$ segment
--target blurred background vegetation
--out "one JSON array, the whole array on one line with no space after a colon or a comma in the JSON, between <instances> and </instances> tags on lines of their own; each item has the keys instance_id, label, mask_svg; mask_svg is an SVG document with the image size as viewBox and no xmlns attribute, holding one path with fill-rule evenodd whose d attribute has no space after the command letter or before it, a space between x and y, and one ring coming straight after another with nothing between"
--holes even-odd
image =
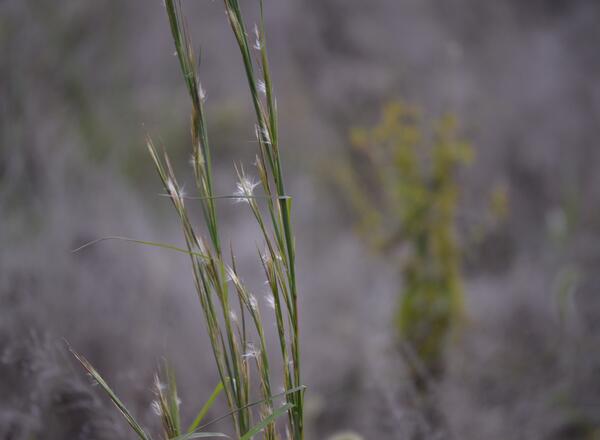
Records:
<instances>
[{"instance_id":1,"label":"blurred background vegetation","mask_svg":"<svg viewBox=\"0 0 600 440\"><path fill-rule=\"evenodd\" d=\"M340 431L353 431L365 438L598 439L600 422L600 296L600 176L599 172L600 66L598 51L600 4L593 0L551 0L480 2L473 0L314 0L266 1L266 24L281 123L281 144L294 198L309 438L326 438ZM189 112L161 0L56 4L47 0L3 0L0 9L0 311L0 439L129 438L123 423L64 353L63 337L89 358L148 427L158 426L146 390L157 362L167 356L177 372L182 399L193 407L205 400L217 382L185 258L121 243L104 243L76 255L69 251L86 241L111 234L178 244L180 231L157 181L143 142L146 132L166 146L181 175L193 176L187 164ZM200 49L218 193L233 192L233 157L251 163L255 150L251 111L241 66L219 2L185 1L195 43ZM240 270L259 293L263 281L252 263L256 244L253 221L239 206L223 202L219 207L238 252ZM415 376L427 376L426 392ZM256 8L248 6L250 22Z\"/></svg>"}]
</instances>

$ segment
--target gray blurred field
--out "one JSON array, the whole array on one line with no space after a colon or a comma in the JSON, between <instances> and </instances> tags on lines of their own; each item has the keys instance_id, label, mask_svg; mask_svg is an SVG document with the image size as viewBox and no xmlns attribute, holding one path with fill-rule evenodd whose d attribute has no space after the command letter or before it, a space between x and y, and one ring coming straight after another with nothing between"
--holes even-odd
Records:
<instances>
[{"instance_id":1,"label":"gray blurred field","mask_svg":"<svg viewBox=\"0 0 600 440\"><path fill-rule=\"evenodd\" d=\"M283 154L294 206L299 273L304 374L307 387L307 439L325 439L339 431L354 431L366 439L600 439L600 430L600 122L600 3L593 0L545 0L484 2L473 0L265 0L270 54L279 107ZM143 142L147 132L166 146L182 176L189 178L189 109L161 1L52 2L47 0L1 0L0 5L0 401L0 440L133 438L107 399L88 380L65 350L65 340L93 362L147 427L159 426L150 408L152 373L162 358L169 358L178 374L185 416L189 418L218 382L186 257L117 241L101 243L75 254L70 251L95 238L114 235L181 244L180 225L165 199ZM454 113L476 153L474 164L460 176L459 231L465 232L483 220L489 193L497 184L506 187L510 206L508 218L465 252L464 270L469 318L463 335L446 353L447 372L430 397L437 409L433 418L411 388L390 333L391 310L402 284L397 267L369 250L358 235L330 171L348 156L350 128L375 122L383 105L397 98L416 104L433 118L447 111ZM241 159L250 167L255 149L251 108L237 50L219 1L184 0L194 42L200 50L218 193L231 194L235 185L233 163ZM245 279L260 292L262 280L255 258L257 230L248 211L225 200L219 207ZM243 0L250 22L256 21L257 0Z\"/></svg>"}]
</instances>

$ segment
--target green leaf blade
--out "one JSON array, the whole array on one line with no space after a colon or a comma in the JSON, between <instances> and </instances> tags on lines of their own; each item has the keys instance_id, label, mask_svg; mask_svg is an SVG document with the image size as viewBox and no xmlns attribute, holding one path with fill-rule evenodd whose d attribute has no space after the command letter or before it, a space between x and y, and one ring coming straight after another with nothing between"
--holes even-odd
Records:
<instances>
[{"instance_id":1,"label":"green leaf blade","mask_svg":"<svg viewBox=\"0 0 600 440\"><path fill-rule=\"evenodd\" d=\"M253 427L239 439L241 440L249 440L255 435L265 428L268 425L284 414L290 409L295 406L291 403L287 403L275 411L269 416L264 419Z\"/></svg>"}]
</instances>

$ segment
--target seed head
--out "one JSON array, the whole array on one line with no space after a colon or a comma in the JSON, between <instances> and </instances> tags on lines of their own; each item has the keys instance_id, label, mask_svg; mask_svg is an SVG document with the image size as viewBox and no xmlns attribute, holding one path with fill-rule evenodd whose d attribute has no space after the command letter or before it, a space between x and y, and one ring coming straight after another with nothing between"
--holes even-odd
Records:
<instances>
[{"instance_id":1,"label":"seed head","mask_svg":"<svg viewBox=\"0 0 600 440\"><path fill-rule=\"evenodd\" d=\"M262 46L260 38L260 34L259 29L257 24L254 25L255 42L253 48L260 51L262 48Z\"/></svg>"},{"instance_id":2,"label":"seed head","mask_svg":"<svg viewBox=\"0 0 600 440\"><path fill-rule=\"evenodd\" d=\"M273 294L269 293L268 293L265 299L266 302L268 306L269 307L274 310L275 308L275 299Z\"/></svg>"},{"instance_id":3,"label":"seed head","mask_svg":"<svg viewBox=\"0 0 600 440\"><path fill-rule=\"evenodd\" d=\"M166 183L168 194L172 199L176 199L179 203L183 205L183 202L185 195L184 191L175 184L172 179L168 178Z\"/></svg>"},{"instance_id":4,"label":"seed head","mask_svg":"<svg viewBox=\"0 0 600 440\"><path fill-rule=\"evenodd\" d=\"M171 179L167 179L167 185L166 183L167 189L170 195L174 195L177 194L177 189L174 183Z\"/></svg>"},{"instance_id":5,"label":"seed head","mask_svg":"<svg viewBox=\"0 0 600 440\"><path fill-rule=\"evenodd\" d=\"M166 389L165 385L161 382L158 376L159 375L155 375L154 380L154 387L156 392L159 393L160 393Z\"/></svg>"},{"instance_id":6,"label":"seed head","mask_svg":"<svg viewBox=\"0 0 600 440\"><path fill-rule=\"evenodd\" d=\"M267 144L271 144L271 140L269 132L267 128L256 125L255 128L255 133L256 137L259 142L261 141Z\"/></svg>"},{"instance_id":7,"label":"seed head","mask_svg":"<svg viewBox=\"0 0 600 440\"><path fill-rule=\"evenodd\" d=\"M251 198L253 197L253 193L254 189L259 183L253 181L249 178L245 176L241 176L239 181L237 182L236 187L234 194L236 197L235 202L245 202L249 203Z\"/></svg>"},{"instance_id":8,"label":"seed head","mask_svg":"<svg viewBox=\"0 0 600 440\"><path fill-rule=\"evenodd\" d=\"M247 343L246 346L246 350L242 356L244 358L257 358L260 353L260 350L256 349L253 343Z\"/></svg>"},{"instance_id":9,"label":"seed head","mask_svg":"<svg viewBox=\"0 0 600 440\"><path fill-rule=\"evenodd\" d=\"M262 93L264 96L266 93L266 85L264 81L262 80L258 80L257 85L257 87L260 93Z\"/></svg>"},{"instance_id":10,"label":"seed head","mask_svg":"<svg viewBox=\"0 0 600 440\"><path fill-rule=\"evenodd\" d=\"M249 303L251 308L256 311L258 308L258 302L256 298L253 294L249 294Z\"/></svg>"},{"instance_id":11,"label":"seed head","mask_svg":"<svg viewBox=\"0 0 600 440\"><path fill-rule=\"evenodd\" d=\"M152 409L155 414L156 415L160 417L161 415L162 417L162 409L160 404L157 400L153 400L155 401L152 401L151 406Z\"/></svg>"},{"instance_id":12,"label":"seed head","mask_svg":"<svg viewBox=\"0 0 600 440\"><path fill-rule=\"evenodd\" d=\"M197 84L198 91L198 95L201 101L204 102L206 99L206 93L199 80Z\"/></svg>"},{"instance_id":13,"label":"seed head","mask_svg":"<svg viewBox=\"0 0 600 440\"><path fill-rule=\"evenodd\" d=\"M227 282L234 281L237 277L237 276L231 267L227 266L226 267L226 280Z\"/></svg>"}]
</instances>

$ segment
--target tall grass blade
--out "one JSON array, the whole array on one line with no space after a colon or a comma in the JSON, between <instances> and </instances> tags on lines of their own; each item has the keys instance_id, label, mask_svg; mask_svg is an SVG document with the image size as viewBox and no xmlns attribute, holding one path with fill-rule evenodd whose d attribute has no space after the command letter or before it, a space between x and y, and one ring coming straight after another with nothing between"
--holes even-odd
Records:
<instances>
[{"instance_id":1,"label":"tall grass blade","mask_svg":"<svg viewBox=\"0 0 600 440\"><path fill-rule=\"evenodd\" d=\"M136 421L120 399L116 395L102 377L84 357L73 350L69 348L71 352L87 371L107 394L114 404L122 414L128 423L141 440L151 440L151 437L147 435L141 426Z\"/></svg>"},{"instance_id":2,"label":"tall grass blade","mask_svg":"<svg viewBox=\"0 0 600 440\"><path fill-rule=\"evenodd\" d=\"M193 422L186 431L189 433L191 433L196 430L199 425L215 402L216 398L220 395L223 390L223 383L220 381L207 401L203 406L199 412L197 416Z\"/></svg>"}]
</instances>

